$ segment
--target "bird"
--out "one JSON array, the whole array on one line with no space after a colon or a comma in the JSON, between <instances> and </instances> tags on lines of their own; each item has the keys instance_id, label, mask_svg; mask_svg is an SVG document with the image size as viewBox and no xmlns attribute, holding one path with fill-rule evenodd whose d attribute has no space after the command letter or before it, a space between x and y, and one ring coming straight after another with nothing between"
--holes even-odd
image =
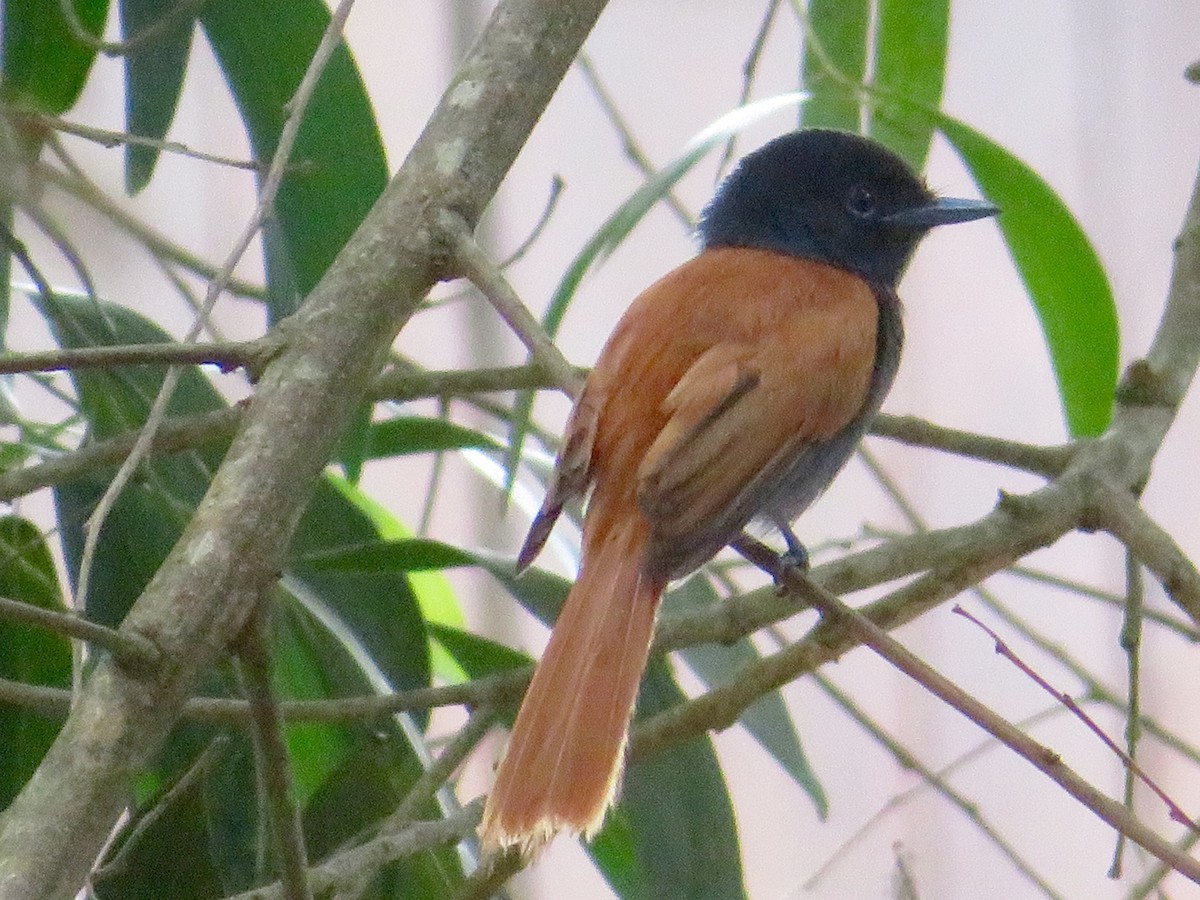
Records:
<instances>
[{"instance_id":1,"label":"bird","mask_svg":"<svg viewBox=\"0 0 1200 900\"><path fill-rule=\"evenodd\" d=\"M920 239L935 226L985 218L999 211L987 201L937 197L901 157L868 137L812 127L783 134L742 158L720 185L698 221L699 253L637 295L605 344L570 414L547 494L517 557L518 571L530 566L566 504L585 499L580 569L520 707L478 830L486 851L514 848L527 858L560 831L593 838L618 792L629 728L663 593L671 581L693 572L756 521L778 529L787 545L786 561L804 568L808 557L789 525L833 480L874 418L897 373L903 336L897 285Z\"/></svg>"}]
</instances>

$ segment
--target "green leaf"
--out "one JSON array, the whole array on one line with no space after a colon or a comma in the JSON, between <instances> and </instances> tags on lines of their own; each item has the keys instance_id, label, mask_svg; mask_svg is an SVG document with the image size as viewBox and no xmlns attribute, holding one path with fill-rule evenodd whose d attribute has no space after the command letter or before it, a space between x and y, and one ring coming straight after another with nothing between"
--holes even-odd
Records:
<instances>
[{"instance_id":1,"label":"green leaf","mask_svg":"<svg viewBox=\"0 0 1200 900\"><path fill-rule=\"evenodd\" d=\"M3 5L3 59L0 86L9 101L30 105L41 112L57 115L71 108L79 97L97 51L73 34L56 0L7 0ZM101 34L108 10L108 0L73 0L73 6L80 22L86 31L97 36Z\"/></svg>"},{"instance_id":2,"label":"green leaf","mask_svg":"<svg viewBox=\"0 0 1200 900\"><path fill-rule=\"evenodd\" d=\"M818 777L808 761L793 719L779 693L773 691L763 696L742 713L738 721L807 794L820 818L824 820L828 814L828 798ZM760 660L762 655L747 637L730 644L703 644L682 649L676 652L709 689L731 682L748 664ZM706 577L697 576L688 579L668 594L664 602L664 610L699 609L709 607L721 600Z\"/></svg>"},{"instance_id":3,"label":"green leaf","mask_svg":"<svg viewBox=\"0 0 1200 900\"><path fill-rule=\"evenodd\" d=\"M439 452L469 448L488 449L500 449L502 445L495 439L478 431L458 425L444 419L420 417L398 416L372 424L368 447L368 456L373 459L413 454Z\"/></svg>"},{"instance_id":4,"label":"green leaf","mask_svg":"<svg viewBox=\"0 0 1200 900\"><path fill-rule=\"evenodd\" d=\"M533 661L529 656L499 643L458 628L435 624L429 624L431 636L445 649L461 668L466 677L473 679L530 665ZM509 726L513 716L509 715Z\"/></svg>"},{"instance_id":5,"label":"green leaf","mask_svg":"<svg viewBox=\"0 0 1200 900\"><path fill-rule=\"evenodd\" d=\"M393 737L381 734L364 735L358 741L342 765L310 803L304 814L304 830L310 858L316 860L329 855L348 841L359 836L395 808L422 770L418 761ZM433 898L454 896L463 878L462 866L452 845L404 859L385 867L365 893L354 895L374 900L398 898ZM418 819L435 819L442 815L436 804L430 801L416 812Z\"/></svg>"},{"instance_id":6,"label":"green leaf","mask_svg":"<svg viewBox=\"0 0 1200 900\"><path fill-rule=\"evenodd\" d=\"M866 75L867 45L872 5L870 0L811 0L808 6L807 21L811 32L806 38L803 68L803 86L813 96L802 109L802 122L807 127L833 128L853 132L860 131L861 115L861 102L855 89L844 80L860 85ZM820 45L821 51L813 49L814 40ZM829 71L830 63L837 71Z\"/></svg>"},{"instance_id":7,"label":"green leaf","mask_svg":"<svg viewBox=\"0 0 1200 900\"><path fill-rule=\"evenodd\" d=\"M174 118L186 71L194 28L194 18L185 18L178 26L163 33L124 57L126 130L132 134L160 140L164 138ZM121 0L119 7L122 33L126 40L142 33L171 11L177 0ZM128 143L125 149L125 189L131 196L143 189L149 182L159 155L158 148Z\"/></svg>"},{"instance_id":8,"label":"green leaf","mask_svg":"<svg viewBox=\"0 0 1200 900\"><path fill-rule=\"evenodd\" d=\"M225 445L210 444L198 449L153 459L122 493L107 519L97 544L87 611L89 617L108 626L116 626L170 551L224 454ZM137 367L108 370L97 369L75 370L70 374L94 439L101 439L142 426L163 379L163 369ZM72 348L169 341L169 335L139 315L116 305L97 303L85 297L58 295L48 298L32 294L30 299L46 319L59 347ZM77 579L84 543L83 527L114 473L113 469L95 471L56 488L55 496L64 551L71 579ZM222 408L225 402L196 367L184 367L167 410L168 416L182 416Z\"/></svg>"},{"instance_id":9,"label":"green leaf","mask_svg":"<svg viewBox=\"0 0 1200 900\"><path fill-rule=\"evenodd\" d=\"M998 221L1015 265L1034 304L1050 354L1068 429L1073 438L1100 435L1109 424L1119 372L1119 332L1115 302L1107 274L1082 228L1049 184L1021 160L977 131L950 117L941 117L939 126L964 162L983 194L1002 209Z\"/></svg>"},{"instance_id":10,"label":"green leaf","mask_svg":"<svg viewBox=\"0 0 1200 900\"><path fill-rule=\"evenodd\" d=\"M284 589L278 593L279 602L272 617L272 672L276 696L289 700L321 700L371 692L366 680L347 657L345 648L330 638L325 629ZM302 808L341 765L350 752L355 736L350 728L321 722L287 722L284 730L296 801ZM350 677L341 677L344 669Z\"/></svg>"},{"instance_id":11,"label":"green leaf","mask_svg":"<svg viewBox=\"0 0 1200 900\"><path fill-rule=\"evenodd\" d=\"M944 83L949 21L949 0L879 0L876 17L873 77L877 102L888 103L891 96L899 97L906 104L915 104L931 111L940 107ZM918 171L923 170L929 151L935 126L928 115L898 117L871 116L868 134L898 152Z\"/></svg>"},{"instance_id":12,"label":"green leaf","mask_svg":"<svg viewBox=\"0 0 1200 900\"><path fill-rule=\"evenodd\" d=\"M269 283L279 277L294 279L295 292L271 292L269 310L273 323L294 311L297 296L307 295L386 186L388 173L384 151L368 96L350 52L343 42L335 49L317 85L298 134L289 169L276 198L278 253L267 253ZM277 147L288 105L331 18L323 0L213 0L203 7L199 17L243 118L255 157L261 163L269 163ZM289 271L279 272L284 259Z\"/></svg>"},{"instance_id":13,"label":"green leaf","mask_svg":"<svg viewBox=\"0 0 1200 900\"><path fill-rule=\"evenodd\" d=\"M402 539L395 541L375 541L328 550L316 549L306 557L306 562L318 570L347 571L387 571L408 572L476 565L476 557L469 552L437 541L422 539Z\"/></svg>"},{"instance_id":14,"label":"green leaf","mask_svg":"<svg viewBox=\"0 0 1200 900\"><path fill-rule=\"evenodd\" d=\"M337 461L341 464L347 480L352 484L357 484L361 478L363 466L368 457L370 441L374 403L369 400L365 400L357 405L341 437L336 454Z\"/></svg>"},{"instance_id":15,"label":"green leaf","mask_svg":"<svg viewBox=\"0 0 1200 900\"><path fill-rule=\"evenodd\" d=\"M16 516L0 516L0 596L26 603L41 609L66 612L60 593L53 557L44 537L35 524ZM0 619L0 677L30 685L70 688L72 663L70 643L65 637L49 630ZM61 723L43 718L35 712L0 704L0 733L3 737L3 752L0 756L0 811L6 808L32 775L57 734Z\"/></svg>"},{"instance_id":16,"label":"green leaf","mask_svg":"<svg viewBox=\"0 0 1200 900\"><path fill-rule=\"evenodd\" d=\"M169 791L165 788L134 816L107 854L93 885L96 896L104 900L152 900L166 896L183 900L206 900L225 895L228 887L208 850L211 844L209 793L203 777L180 782ZM228 764L229 755L222 752L218 769ZM244 788L238 795L245 797Z\"/></svg>"},{"instance_id":17,"label":"green leaf","mask_svg":"<svg viewBox=\"0 0 1200 900\"><path fill-rule=\"evenodd\" d=\"M379 540L374 524L324 477L319 483L294 535L283 586L348 649L362 648L395 691L429 685L430 677L428 642L421 611L403 570L385 566L367 565L337 569L313 565L310 561L327 553L365 545Z\"/></svg>"},{"instance_id":18,"label":"green leaf","mask_svg":"<svg viewBox=\"0 0 1200 900\"><path fill-rule=\"evenodd\" d=\"M618 810L633 839L638 866L619 856L614 861L613 885L628 883L631 878L640 875L643 884L625 896L655 898L659 900L704 900L715 897L732 899L745 896L737 831L730 799L710 738L687 741L659 755L628 767ZM638 699L638 719L665 711L687 700L662 659L650 661ZM607 877L608 844L602 842L600 855L593 849L593 857Z\"/></svg>"}]
</instances>

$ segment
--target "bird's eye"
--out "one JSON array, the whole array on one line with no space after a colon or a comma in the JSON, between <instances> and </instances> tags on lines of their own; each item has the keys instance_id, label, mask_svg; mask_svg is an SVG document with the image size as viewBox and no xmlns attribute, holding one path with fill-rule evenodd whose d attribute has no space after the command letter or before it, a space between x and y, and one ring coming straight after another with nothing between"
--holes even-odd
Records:
<instances>
[{"instance_id":1,"label":"bird's eye","mask_svg":"<svg viewBox=\"0 0 1200 900\"><path fill-rule=\"evenodd\" d=\"M856 184L850 188L845 201L846 209L853 215L859 218L869 219L874 217L877 211L875 195L870 188L862 184Z\"/></svg>"}]
</instances>

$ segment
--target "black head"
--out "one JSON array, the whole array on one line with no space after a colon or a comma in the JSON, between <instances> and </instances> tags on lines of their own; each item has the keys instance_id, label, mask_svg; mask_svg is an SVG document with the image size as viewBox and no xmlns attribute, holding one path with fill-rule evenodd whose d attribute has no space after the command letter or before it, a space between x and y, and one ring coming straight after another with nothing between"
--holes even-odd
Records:
<instances>
[{"instance_id":1,"label":"black head","mask_svg":"<svg viewBox=\"0 0 1200 900\"><path fill-rule=\"evenodd\" d=\"M855 272L874 282L895 287L919 240L935 225L969 221L996 214L996 207L981 201L937 198L899 156L876 142L849 133L811 129L785 134L743 158L719 189L703 215L699 230L704 247L736 246L769 249L801 257L820 260Z\"/></svg>"}]
</instances>

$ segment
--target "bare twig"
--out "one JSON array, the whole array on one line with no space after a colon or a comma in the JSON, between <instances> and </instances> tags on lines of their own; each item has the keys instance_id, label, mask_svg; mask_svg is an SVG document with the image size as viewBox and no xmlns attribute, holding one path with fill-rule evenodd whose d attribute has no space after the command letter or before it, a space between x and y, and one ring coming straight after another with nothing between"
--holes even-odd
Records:
<instances>
[{"instance_id":1,"label":"bare twig","mask_svg":"<svg viewBox=\"0 0 1200 900\"><path fill-rule=\"evenodd\" d=\"M1120 643L1126 654L1128 710L1125 731L1125 754L1132 760L1136 760L1140 737L1141 697L1141 658L1140 654L1145 594L1141 567L1132 552L1125 552L1126 584L1126 603ZM1109 872L1109 878L1121 878L1125 839L1124 835L1119 834L1114 847L1113 859ZM1133 810L1136 782L1134 767L1126 767L1123 800L1127 809Z\"/></svg>"},{"instance_id":2,"label":"bare twig","mask_svg":"<svg viewBox=\"0 0 1200 900\"><path fill-rule=\"evenodd\" d=\"M541 367L527 366L448 371L392 370L381 374L368 393L368 399L404 401L426 398L450 398L490 392L552 387L555 380ZM0 500L14 499L41 488L65 482L103 466L115 465L127 457L140 431L131 431L77 449L34 465L0 473ZM150 448L152 452L172 453L227 440L233 435L244 409L241 405L177 420L165 420L158 430Z\"/></svg>"},{"instance_id":3,"label":"bare twig","mask_svg":"<svg viewBox=\"0 0 1200 900\"><path fill-rule=\"evenodd\" d=\"M560 388L570 396L576 396L583 385L574 367L565 359L542 326L525 306L499 270L476 241L470 228L460 215L450 210L442 210L439 221L450 243L454 260L462 274L479 289L530 352L533 362L551 373Z\"/></svg>"},{"instance_id":4,"label":"bare twig","mask_svg":"<svg viewBox=\"0 0 1200 900\"><path fill-rule=\"evenodd\" d=\"M1026 676L1051 696L1061 703L1112 751L1120 758L1125 767L1163 801L1172 819L1193 829L1200 828L1148 774L1137 765L1133 758L1118 746L1081 708L1068 693L1057 690L1034 669L1022 660L1000 637L996 632L959 605L955 605L953 611L966 619L988 634L994 643L996 653L1008 660Z\"/></svg>"},{"instance_id":5,"label":"bare twig","mask_svg":"<svg viewBox=\"0 0 1200 900\"><path fill-rule=\"evenodd\" d=\"M120 56L132 54L162 37L194 16L207 0L182 0L167 8L159 18L136 33L119 42L106 41L90 31L78 17L73 0L59 0L59 8L75 39L108 56Z\"/></svg>"},{"instance_id":6,"label":"bare twig","mask_svg":"<svg viewBox=\"0 0 1200 900\"><path fill-rule=\"evenodd\" d=\"M251 160L242 160L196 150L176 141L158 139L123 131L113 131L70 121L53 115L32 111L26 112L18 111L14 114L31 124L79 137L109 148L125 145L135 145L148 147L231 168L260 172L263 167L258 162Z\"/></svg>"},{"instance_id":7,"label":"bare twig","mask_svg":"<svg viewBox=\"0 0 1200 900\"><path fill-rule=\"evenodd\" d=\"M400 832L381 835L362 845L338 853L308 871L308 878L314 892L321 896L340 896L337 892L346 886L358 886L361 882L361 873L377 871L392 861L408 858L418 853L457 842L474 833L482 811L482 803L477 801L466 806L457 813L444 819L414 823ZM282 886L276 883L230 897L226 900L283 900Z\"/></svg>"},{"instance_id":8,"label":"bare twig","mask_svg":"<svg viewBox=\"0 0 1200 900\"><path fill-rule=\"evenodd\" d=\"M504 271L524 257L527 253L536 243L553 216L564 187L564 182L560 176L554 175L552 180L544 209L532 229L523 241L504 259L498 264L498 268Z\"/></svg>"},{"instance_id":9,"label":"bare twig","mask_svg":"<svg viewBox=\"0 0 1200 900\"><path fill-rule=\"evenodd\" d=\"M153 643L136 634L119 632L87 620L77 614L46 609L13 599L0 597L0 619L24 623L47 629L69 637L85 641L108 651L123 665L137 671L150 671L160 663L161 657Z\"/></svg>"},{"instance_id":10,"label":"bare twig","mask_svg":"<svg viewBox=\"0 0 1200 900\"><path fill-rule=\"evenodd\" d=\"M951 771L989 748L1003 746L990 740L937 771L931 770L914 754L872 720L850 697L820 673L814 675L815 683L895 758L898 764L913 771L922 778L923 783L898 796L894 796L839 847L835 853L803 884L806 891L816 890L827 872L833 868L839 857L887 814L920 791L931 788L947 799L1008 858L1013 867L1039 889L1046 897L1056 898L1060 896L1017 852L982 814L977 803L957 791L948 780ZM1025 720L1024 727L1033 723ZM1061 712L1056 706L1052 712Z\"/></svg>"},{"instance_id":11,"label":"bare twig","mask_svg":"<svg viewBox=\"0 0 1200 900\"><path fill-rule=\"evenodd\" d=\"M991 734L1048 776L1106 822L1193 881L1200 884L1200 862L1184 854L1139 821L1119 803L1104 795L1064 764L1059 756L1030 738L962 689L911 654L884 630L828 592L802 577L794 577L787 580L789 589L796 590L824 615L833 618L854 632L860 640L890 663Z\"/></svg>"},{"instance_id":12,"label":"bare twig","mask_svg":"<svg viewBox=\"0 0 1200 900\"><path fill-rule=\"evenodd\" d=\"M217 735L202 750L183 773L143 816L137 819L123 836L119 851L97 868L92 880L99 881L118 874L124 870L131 850L137 846L142 836L174 808L176 803L188 792L195 787L199 779L207 775L219 760L229 743L228 735Z\"/></svg>"},{"instance_id":13,"label":"bare twig","mask_svg":"<svg viewBox=\"0 0 1200 900\"><path fill-rule=\"evenodd\" d=\"M645 179L649 181L659 174L641 147L615 101L604 86L588 55L581 52L576 61L576 67L583 76L589 88L600 105L606 117L620 138L624 154L636 167ZM662 198L684 229L689 231L695 226L695 218L677 197L673 190L669 190Z\"/></svg>"},{"instance_id":14,"label":"bare twig","mask_svg":"<svg viewBox=\"0 0 1200 900\"><path fill-rule=\"evenodd\" d=\"M217 277L217 267L161 234L124 209L96 185L80 173L65 173L53 166L38 162L32 169L33 175L50 183L78 201L92 208L147 249L154 260L167 260L198 276L211 281ZM233 295L263 299L266 295L264 287L231 277L227 283L227 288Z\"/></svg>"},{"instance_id":15,"label":"bare twig","mask_svg":"<svg viewBox=\"0 0 1200 900\"><path fill-rule=\"evenodd\" d=\"M285 900L312 900L313 894L307 875L308 862L300 812L293 799L291 769L283 733L278 701L272 687L269 651L268 611L261 601L250 617L236 647L239 676L250 711L255 759L255 769L265 800L281 868L281 878Z\"/></svg>"},{"instance_id":16,"label":"bare twig","mask_svg":"<svg viewBox=\"0 0 1200 900\"><path fill-rule=\"evenodd\" d=\"M937 425L914 416L896 416L883 414L876 417L871 426L870 433L913 446L926 447L966 457L1029 471L1049 477L1063 473L1075 451L1074 445L1039 446L982 435Z\"/></svg>"},{"instance_id":17,"label":"bare twig","mask_svg":"<svg viewBox=\"0 0 1200 900\"><path fill-rule=\"evenodd\" d=\"M298 519L351 411L358 408L396 334L444 270L445 248L433 217L441 207L456 209L471 224L482 213L545 107L603 6L603 0L502 0L400 170L294 316L286 345L264 373L252 404L209 489L175 547L128 613L124 625L147 635L172 661L169 678L133 679L102 658L82 686L75 706L39 767L0 821L0 897L73 898L125 803L132 778L159 751L200 676L239 632L254 602L278 575Z\"/></svg>"},{"instance_id":18,"label":"bare twig","mask_svg":"<svg viewBox=\"0 0 1200 900\"><path fill-rule=\"evenodd\" d=\"M482 706L475 710L467 722L441 752L433 764L416 779L395 809L380 825L380 831L398 832L411 823L420 809L452 775L487 733L497 716L498 709L493 706Z\"/></svg>"},{"instance_id":19,"label":"bare twig","mask_svg":"<svg viewBox=\"0 0 1200 900\"><path fill-rule=\"evenodd\" d=\"M0 353L0 375L18 373L64 371L94 368L111 368L140 365L204 364L218 366L223 372L244 366L254 369L261 365L264 347L274 342L260 341L196 344L176 343L120 345L59 349L45 351Z\"/></svg>"}]
</instances>

